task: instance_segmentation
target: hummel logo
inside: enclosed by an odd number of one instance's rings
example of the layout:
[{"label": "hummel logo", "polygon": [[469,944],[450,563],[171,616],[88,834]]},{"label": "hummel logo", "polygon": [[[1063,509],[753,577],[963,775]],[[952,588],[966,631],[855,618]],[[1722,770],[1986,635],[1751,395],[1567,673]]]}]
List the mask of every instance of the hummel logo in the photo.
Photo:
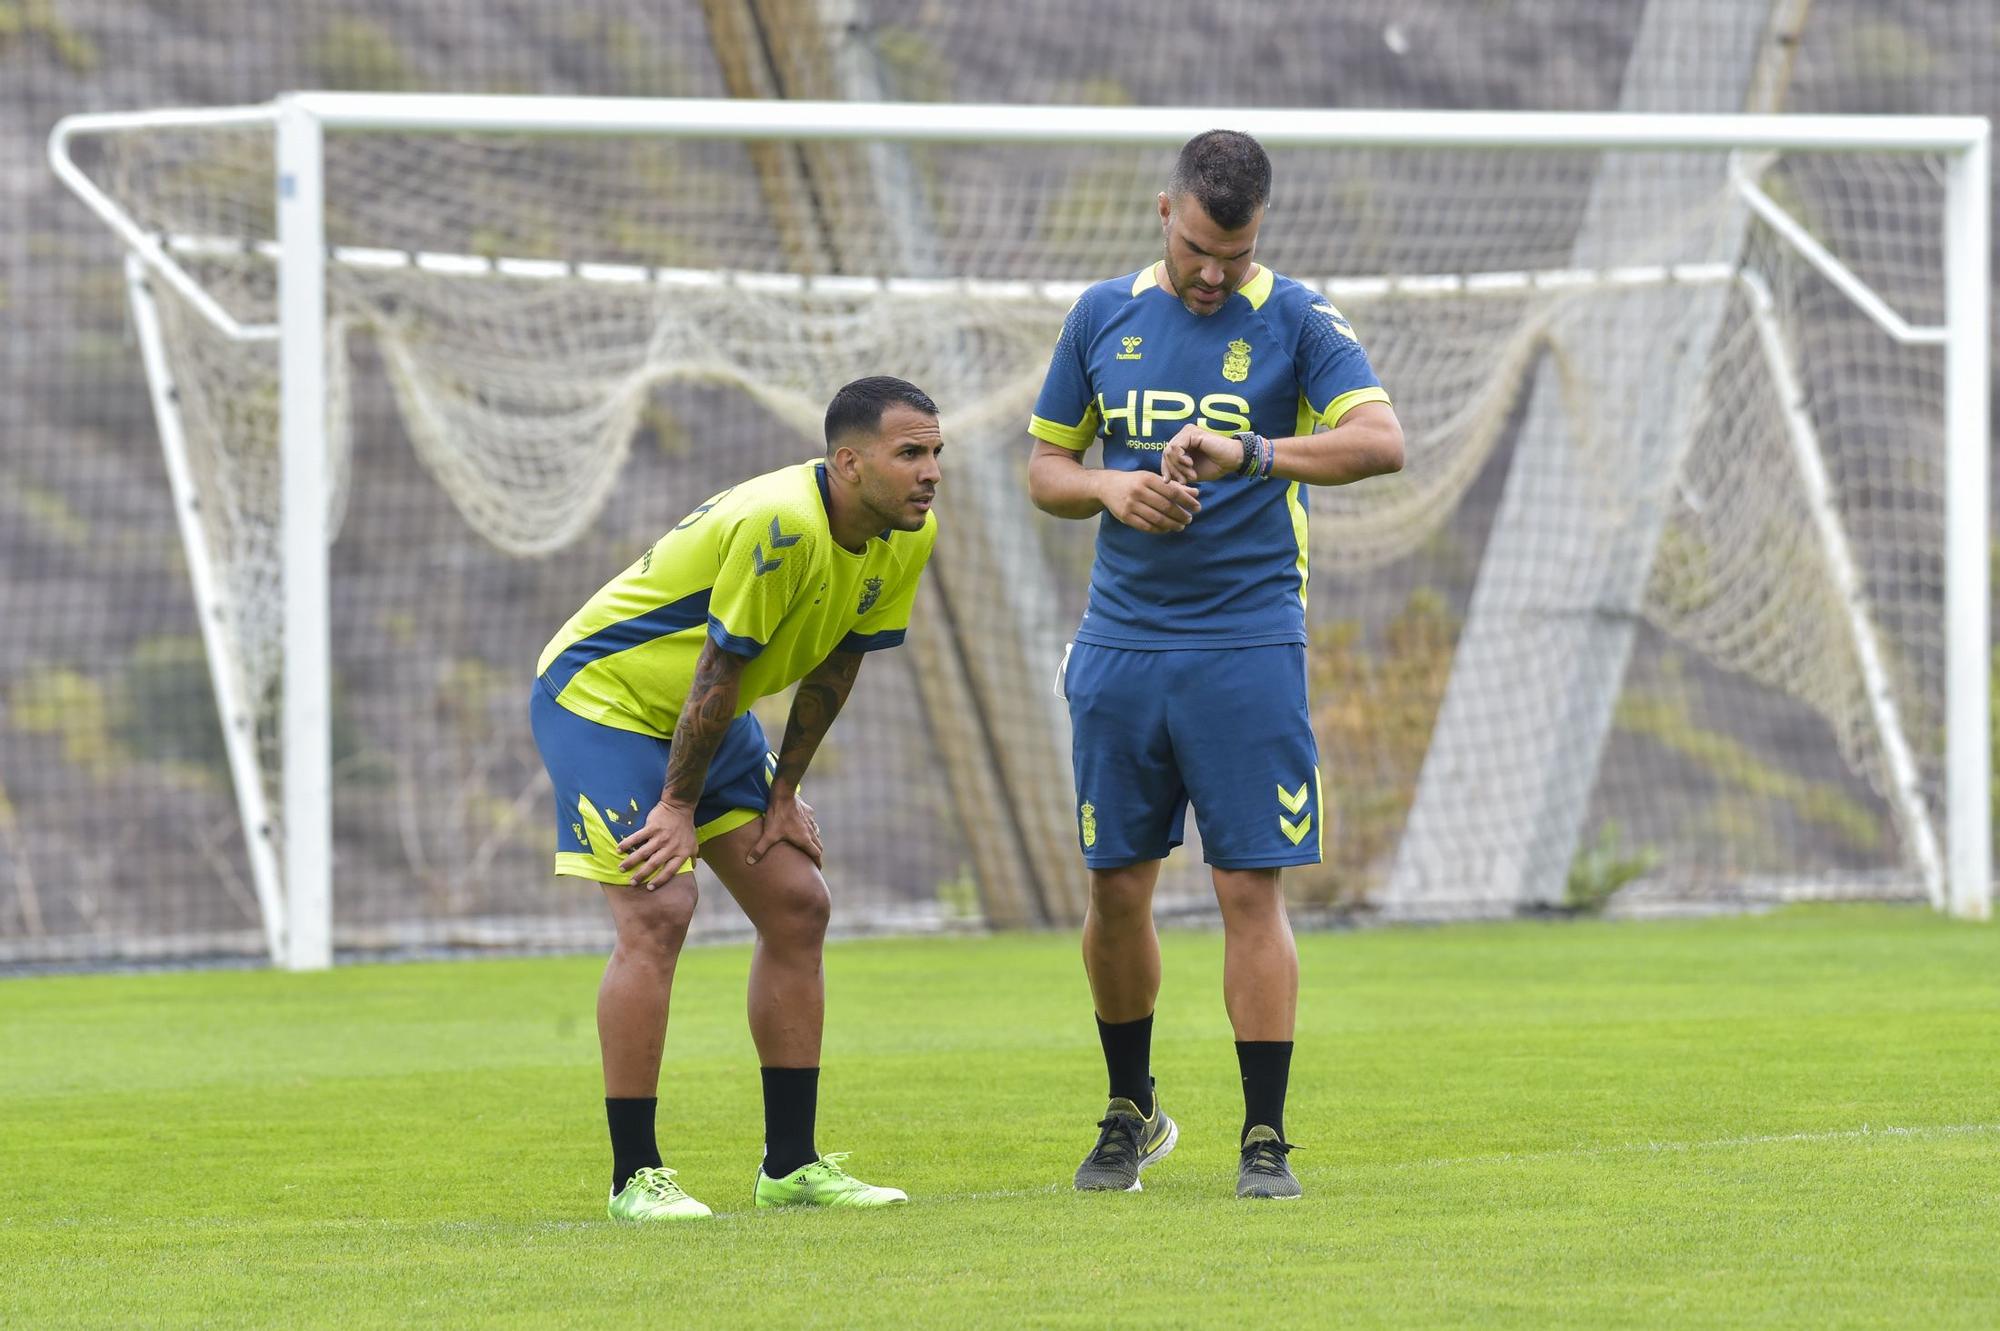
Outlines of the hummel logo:
[{"label": "hummel logo", "polygon": [[[1281,783],[1277,788],[1277,798],[1286,811],[1295,816],[1299,815],[1306,803],[1309,783],[1303,781],[1296,791],[1288,791]],[[1298,845],[1311,830],[1312,815],[1308,812],[1296,822],[1282,814],[1277,817],[1281,830],[1293,845]]]},{"label": "hummel logo", "polygon": [[1325,314],[1332,325],[1341,335],[1352,341],[1358,341],[1351,324],[1331,303],[1321,303],[1313,306],[1315,311]]},{"label": "hummel logo", "polygon": [[1122,352],[1118,353],[1115,358],[1121,360],[1138,360],[1142,359],[1141,345],[1144,338],[1137,336],[1127,336],[1122,338]]},{"label": "hummel logo", "polygon": [[[804,534],[786,534],[782,531],[779,518],[774,517],[770,524],[769,541],[774,552],[797,544]],[[782,565],[782,558],[774,554],[767,560],[761,544],[753,547],[756,575],[761,576]]]}]

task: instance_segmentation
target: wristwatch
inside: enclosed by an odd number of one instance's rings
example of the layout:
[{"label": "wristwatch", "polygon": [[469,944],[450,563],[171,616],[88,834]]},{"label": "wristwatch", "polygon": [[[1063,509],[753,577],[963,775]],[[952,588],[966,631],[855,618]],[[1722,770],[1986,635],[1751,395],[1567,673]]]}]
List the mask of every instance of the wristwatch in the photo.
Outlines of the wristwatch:
[{"label": "wristwatch", "polygon": [[1240,477],[1249,477],[1256,474],[1262,462],[1262,448],[1264,438],[1251,429],[1235,433],[1232,437],[1242,446],[1242,459],[1234,474]]}]

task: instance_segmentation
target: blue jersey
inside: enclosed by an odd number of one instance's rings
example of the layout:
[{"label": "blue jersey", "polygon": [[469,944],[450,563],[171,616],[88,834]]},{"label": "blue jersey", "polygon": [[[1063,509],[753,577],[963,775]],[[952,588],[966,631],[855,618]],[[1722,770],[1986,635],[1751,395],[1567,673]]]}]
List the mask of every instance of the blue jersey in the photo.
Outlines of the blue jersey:
[{"label": "blue jersey", "polygon": [[[1158,266],[1092,286],[1069,311],[1029,427],[1035,437],[1080,453],[1101,436],[1106,468],[1158,471],[1164,445],[1190,421],[1224,435],[1251,429],[1268,437],[1296,436],[1331,427],[1361,402],[1389,402],[1347,320],[1330,303],[1300,284],[1261,267],[1214,315],[1196,316],[1158,282]],[[1225,478],[1201,485],[1201,511],[1183,532],[1155,535],[1124,526],[1107,512],[1101,517],[1088,602],[1076,640],[1108,646],[1139,648],[1304,643],[1307,566],[1306,487],[1298,482]]]}]

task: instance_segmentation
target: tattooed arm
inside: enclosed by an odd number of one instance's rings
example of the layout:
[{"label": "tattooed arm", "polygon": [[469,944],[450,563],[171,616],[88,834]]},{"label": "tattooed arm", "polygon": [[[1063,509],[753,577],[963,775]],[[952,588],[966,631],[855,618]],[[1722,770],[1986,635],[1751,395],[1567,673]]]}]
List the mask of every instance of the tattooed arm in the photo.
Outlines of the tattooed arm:
[{"label": "tattooed arm", "polygon": [[850,693],[862,661],[863,653],[836,650],[799,683],[790,712],[770,793],[770,803],[747,861],[754,864],[771,846],[781,841],[790,841],[819,864],[824,860],[819,830],[811,808],[798,799],[797,788],[819,746]]},{"label": "tattooed arm", "polygon": [[669,763],[660,802],[682,806],[692,813],[702,791],[709,764],[734,719],[742,673],[748,661],[718,646],[712,639],[705,641],[671,741]]},{"label": "tattooed arm", "polygon": [[688,696],[683,703],[671,742],[668,767],[660,801],[650,810],[642,827],[618,845],[627,854],[620,867],[633,873],[632,885],[653,888],[669,880],[698,849],[694,818],[710,762],[735,717],[740,681],[746,660],[706,640],[698,658]]},{"label": "tattooed arm", "polygon": [[782,787],[788,792],[795,791],[815,752],[848,698],[864,657],[861,652],[835,651],[799,683],[791,708],[773,782],[774,791]]}]

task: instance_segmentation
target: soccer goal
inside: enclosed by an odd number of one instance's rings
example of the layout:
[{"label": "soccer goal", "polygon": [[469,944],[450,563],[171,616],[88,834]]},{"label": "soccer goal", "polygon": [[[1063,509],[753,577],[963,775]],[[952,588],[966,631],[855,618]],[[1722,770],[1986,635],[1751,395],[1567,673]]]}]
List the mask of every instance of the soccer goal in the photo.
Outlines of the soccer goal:
[{"label": "soccer goal", "polygon": [[[1329,814],[1326,864],[1290,876],[1296,900],[1422,919],[1592,905],[1613,892],[1635,908],[1832,896],[1914,899],[1982,919],[1990,906],[1988,563],[1988,128],[1984,119],[1044,107],[298,93],[254,108],[71,116],[51,137],[54,168],[129,247],[128,286],[196,594],[266,941],[282,965],[326,966],[335,944],[559,940],[602,920],[546,880],[546,800],[522,722],[535,649],[586,594],[702,498],[747,475],[814,454],[824,399],[846,378],[887,371],[919,382],[944,406],[948,450],[940,550],[907,652],[868,674],[809,789],[847,831],[828,863],[837,901],[885,927],[1073,922],[1084,901],[1061,708],[1049,681],[1082,603],[1093,526],[1038,515],[1023,497],[1024,426],[1066,306],[1087,283],[1136,271],[1159,252],[1152,201],[1181,142],[1216,125],[1251,131],[1272,151],[1277,179],[1258,257],[1337,302],[1370,351],[1408,432],[1404,473],[1310,496],[1310,660]],[[1170,862],[1160,904],[1194,908],[1207,892],[1196,854]]]}]

